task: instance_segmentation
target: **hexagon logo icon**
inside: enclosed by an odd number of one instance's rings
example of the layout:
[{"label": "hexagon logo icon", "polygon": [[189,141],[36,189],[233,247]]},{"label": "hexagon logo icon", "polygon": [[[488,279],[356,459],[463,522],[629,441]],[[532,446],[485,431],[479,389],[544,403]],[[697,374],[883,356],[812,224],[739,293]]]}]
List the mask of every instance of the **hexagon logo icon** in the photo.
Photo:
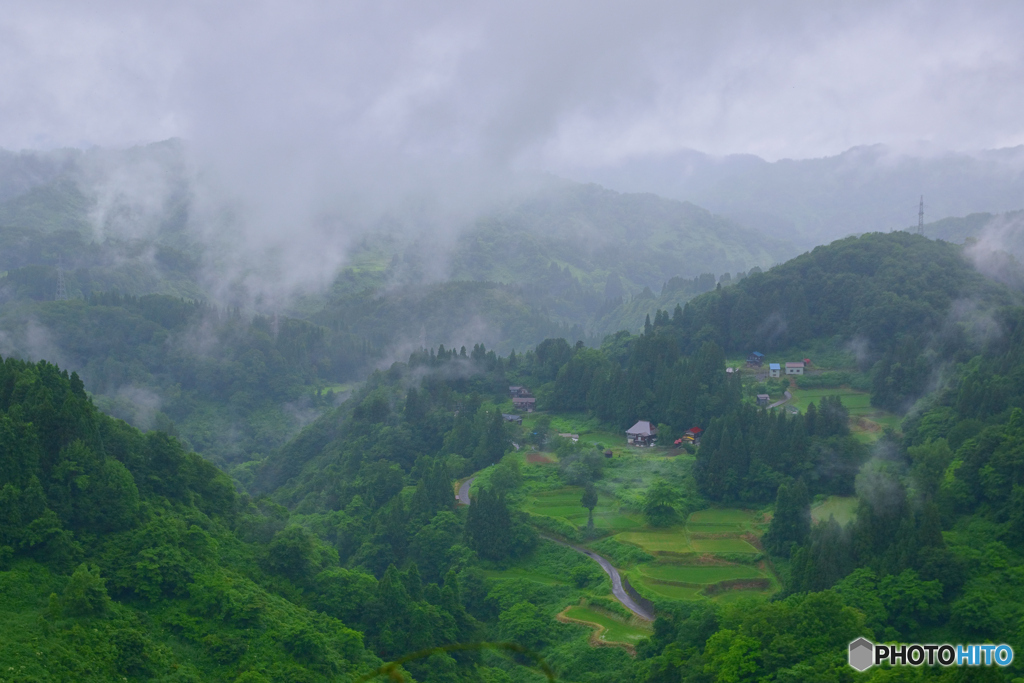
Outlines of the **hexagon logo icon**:
[{"label": "hexagon logo icon", "polygon": [[849,651],[848,660],[850,666],[859,671],[865,671],[873,665],[873,644],[865,638],[859,638],[849,644]]}]

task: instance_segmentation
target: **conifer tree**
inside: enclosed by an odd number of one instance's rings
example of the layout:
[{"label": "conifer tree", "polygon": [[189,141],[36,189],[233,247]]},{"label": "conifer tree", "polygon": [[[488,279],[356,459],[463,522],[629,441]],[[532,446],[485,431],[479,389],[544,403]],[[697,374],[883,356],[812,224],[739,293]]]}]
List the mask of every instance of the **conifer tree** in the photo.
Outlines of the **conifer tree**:
[{"label": "conifer tree", "polygon": [[581,505],[589,510],[587,527],[588,532],[592,532],[594,528],[593,517],[593,510],[596,506],[598,502],[598,495],[593,483],[587,481],[581,500]]}]

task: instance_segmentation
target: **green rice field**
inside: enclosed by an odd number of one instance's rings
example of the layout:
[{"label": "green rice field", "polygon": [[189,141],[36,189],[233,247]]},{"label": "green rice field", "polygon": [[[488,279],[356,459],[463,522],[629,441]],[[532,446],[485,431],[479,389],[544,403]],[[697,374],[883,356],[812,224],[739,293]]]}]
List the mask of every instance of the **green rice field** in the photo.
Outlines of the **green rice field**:
[{"label": "green rice field", "polygon": [[703,539],[695,539],[691,538],[690,544],[694,551],[701,553],[746,553],[755,554],[759,552],[754,546],[744,540],[737,538]]},{"label": "green rice field", "polygon": [[638,587],[644,595],[654,595],[675,600],[688,601],[693,601],[703,599],[702,588],[698,587],[686,587],[648,581],[641,575],[634,582],[631,576],[631,583]]},{"label": "green rice field", "polygon": [[565,613],[567,617],[594,624],[604,628],[603,632],[598,636],[600,640],[611,643],[624,643],[632,645],[642,639],[652,635],[653,629],[643,628],[626,623],[601,612],[596,611],[584,606],[575,606],[568,609]]},{"label": "green rice field", "polygon": [[715,508],[711,509],[702,510],[692,513],[687,520],[687,525],[696,524],[744,524],[751,523],[754,518],[753,514],[749,511],[737,509],[727,509]]},{"label": "green rice field", "polygon": [[856,515],[857,498],[853,496],[848,497],[836,496],[831,496],[817,505],[813,506],[811,510],[811,514],[813,522],[823,522],[828,520],[830,516],[834,516],[837,522],[841,525],[845,525],[855,519]]},{"label": "green rice field", "polygon": [[666,530],[649,530],[621,533],[617,536],[618,540],[635,545],[647,552],[654,554],[660,552],[685,553],[694,552],[684,530],[678,527]]},{"label": "green rice field", "polygon": [[647,577],[660,580],[686,583],[707,584],[716,583],[727,580],[764,578],[764,574],[753,567],[745,565],[688,565],[666,564],[646,564],[639,567],[640,573]]}]

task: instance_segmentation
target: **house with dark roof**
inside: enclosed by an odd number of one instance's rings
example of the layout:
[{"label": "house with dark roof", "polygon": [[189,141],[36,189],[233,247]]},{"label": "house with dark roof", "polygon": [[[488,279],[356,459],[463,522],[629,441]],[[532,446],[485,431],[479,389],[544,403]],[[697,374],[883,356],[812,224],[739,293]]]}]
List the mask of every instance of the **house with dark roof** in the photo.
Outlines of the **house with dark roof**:
[{"label": "house with dark roof", "polygon": [[747,367],[761,367],[764,361],[765,357],[762,353],[755,351],[748,355],[747,362]]},{"label": "house with dark roof", "polygon": [[502,416],[505,421],[514,423],[522,425],[522,416],[515,414],[507,414],[503,413]]},{"label": "house with dark roof", "polygon": [[514,397],[512,400],[514,408],[519,411],[532,412],[534,411],[536,400],[534,397]]},{"label": "house with dark roof", "polygon": [[770,396],[767,394],[757,394],[756,399],[757,405],[764,407],[769,405],[770,401]]},{"label": "house with dark roof", "polygon": [[651,446],[655,444],[657,433],[657,429],[650,421],[639,421],[632,427],[626,431],[627,440],[627,444],[637,446]]}]

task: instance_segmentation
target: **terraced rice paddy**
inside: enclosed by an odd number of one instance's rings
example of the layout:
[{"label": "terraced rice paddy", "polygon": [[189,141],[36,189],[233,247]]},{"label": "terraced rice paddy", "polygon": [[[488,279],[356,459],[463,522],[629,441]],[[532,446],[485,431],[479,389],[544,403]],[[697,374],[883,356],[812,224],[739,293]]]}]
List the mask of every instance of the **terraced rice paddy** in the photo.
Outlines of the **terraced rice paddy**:
[{"label": "terraced rice paddy", "polygon": [[685,583],[710,584],[728,580],[764,578],[765,574],[748,565],[690,565],[668,564],[648,564],[639,566],[639,572],[647,577],[660,580]]},{"label": "terraced rice paddy", "polygon": [[610,643],[622,643],[630,645],[634,645],[640,640],[653,634],[653,629],[638,627],[620,620],[605,613],[596,611],[586,606],[574,606],[567,609],[563,614],[570,619],[581,621],[594,625],[597,629],[596,636],[599,640]]},{"label": "terraced rice paddy", "polygon": [[621,542],[633,544],[652,554],[667,553],[690,553],[695,552],[691,546],[686,533],[681,527],[667,530],[650,530],[620,533],[617,537]]},{"label": "terraced rice paddy", "polygon": [[698,553],[746,553],[755,554],[761,552],[745,540],[736,538],[697,539],[691,538],[690,543],[691,547]]},{"label": "terraced rice paddy", "polygon": [[[707,560],[707,556],[743,554],[753,556],[761,552],[746,539],[752,535],[759,536],[763,529],[762,516],[752,511],[736,509],[710,509],[693,513],[684,525],[666,529],[644,529],[619,533],[615,537],[620,542],[637,546],[658,559],[654,561],[637,565],[629,574],[630,579],[642,593],[680,600],[706,599],[708,587],[725,582],[749,580],[776,583],[768,571],[744,563]],[[741,589],[735,590],[727,589],[714,594],[713,599],[722,600],[722,596],[737,593],[766,596],[773,591]]]}]

